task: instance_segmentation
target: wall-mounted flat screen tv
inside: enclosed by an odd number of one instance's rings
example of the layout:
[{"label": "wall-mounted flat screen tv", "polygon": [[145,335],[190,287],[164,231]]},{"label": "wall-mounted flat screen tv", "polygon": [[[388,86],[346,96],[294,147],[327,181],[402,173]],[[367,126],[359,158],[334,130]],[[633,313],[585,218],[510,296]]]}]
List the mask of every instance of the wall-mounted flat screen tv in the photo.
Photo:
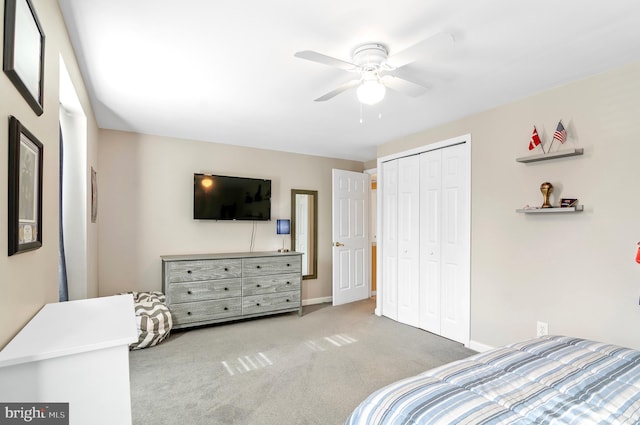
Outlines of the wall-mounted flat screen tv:
[{"label": "wall-mounted flat screen tv", "polygon": [[193,218],[201,220],[271,220],[271,180],[228,176],[213,175],[194,173],[194,201]]}]

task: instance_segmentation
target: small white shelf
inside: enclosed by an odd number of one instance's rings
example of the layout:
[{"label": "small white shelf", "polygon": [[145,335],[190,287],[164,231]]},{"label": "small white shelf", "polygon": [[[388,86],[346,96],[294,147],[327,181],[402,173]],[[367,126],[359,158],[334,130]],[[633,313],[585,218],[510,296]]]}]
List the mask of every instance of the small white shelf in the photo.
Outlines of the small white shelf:
[{"label": "small white shelf", "polygon": [[581,148],[576,148],[572,150],[565,150],[544,154],[535,155],[523,157],[520,157],[516,159],[517,162],[526,163],[535,162],[553,159],[565,157],[569,157],[574,156],[583,155],[585,149]]},{"label": "small white shelf", "polygon": [[530,208],[516,209],[516,213],[537,214],[560,213],[569,213],[580,212],[584,210],[584,205],[578,205],[573,207],[563,207],[541,208]]}]

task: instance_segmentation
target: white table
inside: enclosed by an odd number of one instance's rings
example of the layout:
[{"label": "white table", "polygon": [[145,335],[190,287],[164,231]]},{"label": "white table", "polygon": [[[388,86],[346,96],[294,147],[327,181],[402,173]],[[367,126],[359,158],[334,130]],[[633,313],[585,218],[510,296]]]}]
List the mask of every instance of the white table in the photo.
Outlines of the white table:
[{"label": "white table", "polygon": [[69,423],[80,425],[92,424],[101,425],[128,425],[132,424],[129,373],[129,344],[138,340],[133,299],[132,295],[117,295],[83,300],[46,304],[0,353],[0,402],[29,402],[69,402]]}]

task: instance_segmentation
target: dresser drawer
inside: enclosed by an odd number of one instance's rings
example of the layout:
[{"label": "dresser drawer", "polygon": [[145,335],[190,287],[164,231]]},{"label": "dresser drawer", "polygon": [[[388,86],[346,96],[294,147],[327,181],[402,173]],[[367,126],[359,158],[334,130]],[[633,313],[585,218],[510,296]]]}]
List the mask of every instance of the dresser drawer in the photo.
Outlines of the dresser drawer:
[{"label": "dresser drawer", "polygon": [[300,288],[301,278],[300,274],[285,274],[283,275],[259,276],[242,279],[242,290],[243,296],[273,293],[286,291],[299,290]]},{"label": "dresser drawer", "polygon": [[242,311],[242,303],[241,298],[230,298],[221,300],[202,301],[184,304],[174,304],[170,305],[170,309],[174,326],[177,327],[188,324],[198,322],[202,322],[241,315]]},{"label": "dresser drawer", "polygon": [[247,296],[242,297],[242,312],[244,315],[261,313],[280,310],[300,308],[300,291],[289,291],[270,294]]},{"label": "dresser drawer", "polygon": [[242,272],[244,277],[251,276],[258,276],[274,274],[289,273],[301,273],[301,256],[270,257],[266,257],[248,258],[243,260],[243,268]]},{"label": "dresser drawer", "polygon": [[242,282],[240,278],[226,279],[208,281],[203,281],[176,283],[169,284],[167,291],[168,300],[171,304],[197,301],[210,300],[238,297],[242,295]]},{"label": "dresser drawer", "polygon": [[176,282],[183,282],[220,279],[241,277],[242,269],[242,259],[222,259],[219,260],[176,261],[168,263],[166,280],[171,283]]}]

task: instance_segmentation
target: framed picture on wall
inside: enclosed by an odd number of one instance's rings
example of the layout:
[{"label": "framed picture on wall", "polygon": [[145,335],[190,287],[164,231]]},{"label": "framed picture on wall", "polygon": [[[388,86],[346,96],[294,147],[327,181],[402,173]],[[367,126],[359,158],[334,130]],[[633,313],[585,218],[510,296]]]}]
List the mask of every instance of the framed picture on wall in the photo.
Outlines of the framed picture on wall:
[{"label": "framed picture on wall", "polygon": [[91,170],[91,222],[96,224],[97,218],[98,199],[97,182],[97,174],[95,170],[92,165]]},{"label": "framed picture on wall", "polygon": [[45,37],[34,8],[30,0],[6,0],[5,5],[3,70],[38,116],[43,114],[43,101],[44,85],[43,81],[44,67],[44,45]]},{"label": "framed picture on wall", "polygon": [[43,145],[12,115],[9,122],[8,201],[8,256],[42,247],[42,195]]}]

